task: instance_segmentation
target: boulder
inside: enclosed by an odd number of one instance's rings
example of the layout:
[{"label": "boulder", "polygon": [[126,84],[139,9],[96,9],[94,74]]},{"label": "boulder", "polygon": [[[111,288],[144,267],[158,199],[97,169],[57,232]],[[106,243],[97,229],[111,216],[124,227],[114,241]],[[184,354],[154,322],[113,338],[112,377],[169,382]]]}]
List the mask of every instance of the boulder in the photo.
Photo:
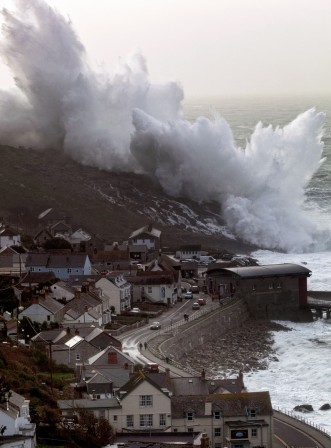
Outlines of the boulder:
[{"label": "boulder", "polygon": [[328,403],[324,404],[318,409],[321,410],[329,410],[331,409],[331,405]]},{"label": "boulder", "polygon": [[312,406],[308,404],[304,404],[296,406],[295,406],[293,410],[299,412],[307,413],[308,412],[313,412],[314,410]]}]

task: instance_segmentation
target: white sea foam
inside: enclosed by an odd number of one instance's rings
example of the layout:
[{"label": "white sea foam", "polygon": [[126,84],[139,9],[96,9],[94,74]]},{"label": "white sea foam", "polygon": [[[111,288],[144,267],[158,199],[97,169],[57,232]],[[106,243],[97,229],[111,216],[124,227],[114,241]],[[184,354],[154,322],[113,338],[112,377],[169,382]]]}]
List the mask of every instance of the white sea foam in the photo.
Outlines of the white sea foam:
[{"label": "white sea foam", "polygon": [[158,86],[150,81],[146,62],[141,54],[134,54],[110,73],[97,73],[90,68],[84,48],[69,22],[41,0],[15,0],[16,9],[12,12],[4,10],[0,55],[11,71],[16,83],[15,91],[0,92],[0,143],[53,150],[61,149],[81,163],[109,170],[144,172],[157,179],[166,192],[174,196],[185,196],[198,201],[219,201],[220,209],[230,231],[247,241],[269,249],[296,250],[316,250],[317,244],[324,250],[328,243],[330,230],[322,231],[304,210],[305,188],[322,161],[323,144],[321,140],[325,117],[323,113],[310,109],[282,128],[257,124],[245,148],[237,146],[228,123],[219,115],[212,118],[198,117],[193,123],[182,119],[181,102],[184,95],[181,86],[173,81]]},{"label": "white sea foam", "polygon": [[307,414],[293,412],[296,417],[305,418],[312,423],[319,426],[331,434],[331,411],[321,411],[320,407],[325,403],[331,404],[331,384],[329,380],[330,372],[331,332],[331,322],[323,318],[312,323],[284,323],[293,330],[289,332],[275,332],[274,335],[276,355],[278,360],[271,360],[268,369],[245,375],[244,382],[249,391],[269,390],[274,408],[280,408],[291,413],[296,405],[309,404],[313,406],[314,411]]}]

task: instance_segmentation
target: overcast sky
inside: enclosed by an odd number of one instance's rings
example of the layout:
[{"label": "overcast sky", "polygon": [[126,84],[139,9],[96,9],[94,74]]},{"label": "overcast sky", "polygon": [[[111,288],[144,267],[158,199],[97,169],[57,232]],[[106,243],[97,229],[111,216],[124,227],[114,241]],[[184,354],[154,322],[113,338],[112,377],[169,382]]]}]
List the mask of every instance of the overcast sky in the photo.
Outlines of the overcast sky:
[{"label": "overcast sky", "polygon": [[[151,80],[157,82],[176,80],[183,85],[185,96],[205,94],[231,95],[250,94],[276,94],[280,93],[307,94],[331,93],[331,59],[330,55],[331,41],[331,0],[92,0],[47,0],[72,21],[73,26],[87,50],[90,60],[96,64],[103,64],[111,71],[118,59],[124,59],[134,50],[139,49],[146,58]],[[0,81],[2,88],[8,81],[8,75],[4,67],[0,65]],[[11,5],[11,0],[0,0],[0,5]]]}]

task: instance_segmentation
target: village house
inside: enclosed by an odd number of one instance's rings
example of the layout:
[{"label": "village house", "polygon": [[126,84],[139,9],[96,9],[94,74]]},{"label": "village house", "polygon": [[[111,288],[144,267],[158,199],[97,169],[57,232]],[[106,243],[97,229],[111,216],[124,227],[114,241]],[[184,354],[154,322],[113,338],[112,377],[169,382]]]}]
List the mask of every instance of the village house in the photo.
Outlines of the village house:
[{"label": "village house", "polygon": [[201,250],[201,245],[184,245],[179,247],[181,248],[180,249],[176,251],[176,258],[181,259],[179,260],[188,259],[195,259],[199,260],[202,253]]},{"label": "village house", "polygon": [[147,302],[167,305],[172,305],[177,302],[178,295],[177,294],[181,289],[181,273],[178,264],[165,255],[159,253],[158,257],[148,264],[146,266],[145,270],[141,270],[137,271],[136,275],[127,277],[128,281],[133,285],[133,302]]},{"label": "village house", "polygon": [[0,248],[5,247],[17,246],[21,246],[21,237],[19,233],[13,229],[7,226],[3,227],[0,227]]},{"label": "village house", "polygon": [[132,232],[128,239],[128,244],[133,246],[138,245],[146,245],[149,251],[158,252],[161,247],[161,231],[155,228],[151,225],[147,225],[143,227]]},{"label": "village house", "polygon": [[[134,371],[134,361],[126,354],[114,346],[109,346],[92,356],[83,363],[76,362],[76,371],[77,381],[81,386],[85,384],[85,382],[94,376],[97,371],[112,382],[112,390],[115,392],[120,389],[123,385],[127,383],[132,376]],[[103,380],[102,382],[105,388],[105,381]]]},{"label": "village house", "polygon": [[16,251],[13,247],[3,246],[0,250],[0,274],[5,275],[11,275],[19,277],[26,272],[25,266],[25,262],[27,257],[27,253],[20,253]]},{"label": "village house", "polygon": [[33,238],[33,242],[38,246],[43,246],[46,242],[51,240],[54,238],[50,231],[44,227],[37,232]]},{"label": "village house", "polygon": [[54,361],[59,364],[63,364],[75,369],[77,363],[85,363],[92,356],[101,351],[89,342],[84,338],[78,334],[74,334],[70,339],[63,343],[50,344],[49,349],[51,352],[49,354]]},{"label": "village house", "polygon": [[62,302],[63,303],[69,302],[71,300],[75,297],[75,289],[69,285],[68,284],[68,283],[63,281],[59,281],[49,287],[49,296],[50,296],[54,299]]},{"label": "village house", "polygon": [[249,447],[258,446],[266,448],[271,448],[273,445],[273,412],[269,392],[246,392],[234,394],[215,394],[207,395],[175,396],[171,398],[172,430],[194,432],[199,431],[207,434],[211,442],[211,446],[216,448],[225,446],[238,447]]},{"label": "village house", "polygon": [[87,252],[90,248],[90,243],[92,239],[90,234],[81,228],[79,228],[71,234],[67,240],[71,245],[74,251],[81,252]]},{"label": "village house", "polygon": [[114,309],[114,313],[118,314],[131,308],[131,291],[132,287],[130,283],[125,279],[122,272],[115,271],[110,273],[106,276],[101,277],[95,282],[95,286],[100,292],[100,296],[104,301],[106,309]]},{"label": "village house", "polygon": [[169,305],[176,303],[177,299],[177,282],[174,273],[157,271],[143,271],[134,276],[127,276],[128,280],[133,286],[133,303],[145,302]]},{"label": "village house", "polygon": [[0,428],[1,434],[0,439],[3,446],[10,448],[34,448],[36,445],[36,424],[30,422],[30,411],[29,409],[30,401],[13,391],[11,391],[6,402],[0,404]]},{"label": "village house", "polygon": [[65,326],[70,326],[81,323],[85,324],[89,323],[98,326],[103,326],[103,303],[96,290],[83,292],[75,290],[75,298],[69,301],[64,307],[64,315],[62,323]]},{"label": "village house", "polygon": [[275,319],[286,316],[289,318],[295,318],[299,310],[304,310],[307,303],[307,279],[311,274],[310,270],[302,266],[288,263],[268,265],[237,267],[229,267],[225,268],[217,263],[207,269],[206,276],[206,284],[209,294],[216,296],[221,300],[226,297],[236,296],[244,299],[247,304],[249,311],[257,318],[271,318]]},{"label": "village house", "polygon": [[53,272],[58,279],[67,280],[70,275],[83,275],[87,276],[91,274],[91,263],[87,254],[79,253],[64,253],[60,254],[44,253],[29,253],[26,262],[26,270],[29,272]]},{"label": "village house", "polygon": [[51,323],[61,323],[64,317],[65,312],[64,305],[55,300],[48,296],[34,295],[32,304],[19,313],[19,320],[26,318],[30,319],[31,322],[37,322],[41,324],[44,322]]}]

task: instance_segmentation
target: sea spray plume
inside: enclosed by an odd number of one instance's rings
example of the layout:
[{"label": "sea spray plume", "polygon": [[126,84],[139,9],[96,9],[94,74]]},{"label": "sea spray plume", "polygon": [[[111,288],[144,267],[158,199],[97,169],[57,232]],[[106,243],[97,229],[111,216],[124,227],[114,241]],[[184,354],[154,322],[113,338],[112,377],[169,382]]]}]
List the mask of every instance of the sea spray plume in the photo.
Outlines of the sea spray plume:
[{"label": "sea spray plume", "polygon": [[308,183],[323,161],[322,156],[323,149],[322,134],[325,117],[324,113],[317,113],[314,108],[300,115],[288,125],[283,128],[274,129],[270,126],[263,128],[262,124],[258,124],[245,151],[247,162],[247,170],[253,174],[251,181],[251,188],[240,195],[231,195],[225,201],[223,211],[226,221],[233,231],[240,235],[246,240],[263,247],[282,249],[288,251],[302,251],[311,250],[318,240],[322,233],[304,211],[305,189]]},{"label": "sea spray plume", "polygon": [[[84,49],[78,40],[69,23],[59,14],[42,1],[15,0],[16,9],[14,13],[4,9],[2,13],[4,21],[2,28],[3,38],[0,45],[0,55],[13,74],[17,90],[9,96],[1,93],[1,114],[0,133],[2,143],[15,145],[18,135],[20,143],[42,149],[46,147],[59,147],[64,137],[65,130],[63,120],[63,101],[78,76],[84,69]],[[9,106],[10,114],[2,107]]]},{"label": "sea spray plume", "polygon": [[130,136],[133,130],[132,121],[132,111],[136,106],[161,120],[177,119],[181,113],[180,105],[183,95],[181,87],[175,82],[157,85],[150,83],[145,59],[137,52],[116,67],[114,73],[94,72],[87,62],[84,47],[79,41],[69,22],[43,1],[15,0],[16,9],[13,13],[3,9],[3,41],[0,49],[0,53],[13,73],[17,87],[15,93],[1,92],[0,99],[1,115],[0,134],[1,142],[12,145],[22,145],[40,149],[51,148],[63,148],[66,153],[81,163],[109,170],[136,171],[140,170],[130,152]]},{"label": "sea spray plume", "polygon": [[311,246],[318,230],[308,218],[303,209],[305,187],[320,165],[323,146],[321,139],[325,115],[312,109],[299,116],[291,123],[283,128],[263,127],[261,123],[257,125],[245,150],[236,147],[231,131],[225,121],[219,117],[211,121],[205,118],[199,118],[193,123],[181,120],[164,123],[150,117],[138,110],[133,112],[133,120],[136,130],[131,143],[131,150],[147,173],[158,179],[164,189],[170,194],[178,196],[186,196],[197,201],[219,201],[223,216],[231,230],[245,240],[263,247],[287,250],[304,250]]},{"label": "sea spray plume", "polygon": [[137,107],[162,120],[175,119],[180,116],[180,104],[183,94],[179,85],[173,82],[162,85],[151,84],[149,80],[145,60],[140,53],[131,54],[125,63],[119,64],[112,75],[101,73],[97,74],[90,72],[79,79],[69,94],[65,102],[66,127],[65,150],[77,160],[85,164],[109,170],[133,171],[137,172],[141,171],[129,149],[133,130],[132,119],[132,110]]}]

